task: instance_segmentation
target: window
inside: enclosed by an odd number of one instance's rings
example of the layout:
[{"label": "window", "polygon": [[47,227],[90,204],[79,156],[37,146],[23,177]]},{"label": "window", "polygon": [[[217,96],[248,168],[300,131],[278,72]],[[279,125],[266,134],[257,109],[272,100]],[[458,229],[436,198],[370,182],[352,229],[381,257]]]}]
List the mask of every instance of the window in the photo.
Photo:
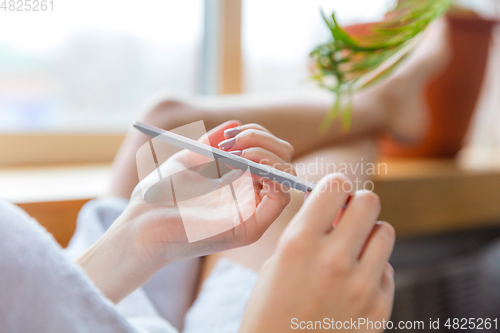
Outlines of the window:
[{"label": "window", "polygon": [[0,20],[0,131],[20,132],[89,131],[123,132],[136,117],[141,105],[148,96],[159,91],[178,93],[195,93],[199,91],[201,57],[203,41],[203,0],[166,1],[162,0],[130,1],[108,0],[55,0],[53,11],[39,12],[2,12]]},{"label": "window", "polygon": [[320,7],[328,16],[335,9],[340,19],[341,24],[368,22],[380,19],[390,6],[394,5],[395,1],[391,0],[251,0],[245,0],[243,4],[243,36],[242,40],[244,59],[244,86],[246,92],[262,92],[302,88],[310,85],[308,68],[309,54],[315,46],[328,40],[330,35],[320,15]]}]

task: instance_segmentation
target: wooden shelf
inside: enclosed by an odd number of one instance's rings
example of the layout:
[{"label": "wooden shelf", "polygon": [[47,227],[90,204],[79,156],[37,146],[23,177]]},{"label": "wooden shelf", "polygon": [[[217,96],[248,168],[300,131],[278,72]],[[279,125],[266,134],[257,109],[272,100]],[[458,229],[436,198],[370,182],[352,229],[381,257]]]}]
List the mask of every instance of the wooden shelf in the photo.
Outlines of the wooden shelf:
[{"label": "wooden shelf", "polygon": [[388,161],[388,174],[380,177],[375,183],[375,190],[382,199],[382,210],[381,219],[389,222],[394,225],[399,237],[408,237],[426,235],[496,225],[500,225],[500,170],[491,169],[487,170],[468,170],[461,167],[453,160],[431,160],[427,161],[405,160],[401,161]]}]

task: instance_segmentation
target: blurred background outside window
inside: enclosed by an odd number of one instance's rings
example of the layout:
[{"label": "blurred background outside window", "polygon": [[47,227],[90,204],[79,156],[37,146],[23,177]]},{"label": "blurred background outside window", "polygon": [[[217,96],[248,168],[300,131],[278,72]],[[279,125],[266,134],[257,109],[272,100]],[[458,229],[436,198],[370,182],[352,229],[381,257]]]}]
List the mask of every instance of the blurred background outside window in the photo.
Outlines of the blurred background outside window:
[{"label": "blurred background outside window", "polygon": [[71,130],[96,131],[124,131],[136,117],[141,104],[152,93],[163,90],[173,93],[198,93],[203,34],[204,0],[166,1],[162,0],[128,1],[109,0],[61,1],[54,0],[54,12],[0,12],[0,131],[60,131]]},{"label": "blurred background outside window", "polygon": [[320,14],[320,8],[329,16],[335,9],[341,25],[371,22],[382,19],[386,11],[396,3],[392,0],[307,0],[247,0],[243,2],[242,15],[242,42],[244,65],[244,89],[248,92],[265,92],[298,89],[308,86],[315,86],[308,79],[310,75],[309,68],[309,53],[318,45],[327,41],[331,36]]}]

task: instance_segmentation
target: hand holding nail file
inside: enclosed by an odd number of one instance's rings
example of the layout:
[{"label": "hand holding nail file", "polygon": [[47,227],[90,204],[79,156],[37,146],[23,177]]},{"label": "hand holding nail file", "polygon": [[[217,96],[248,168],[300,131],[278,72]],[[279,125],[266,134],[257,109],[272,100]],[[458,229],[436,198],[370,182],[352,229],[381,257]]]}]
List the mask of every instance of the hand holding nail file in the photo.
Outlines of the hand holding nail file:
[{"label": "hand holding nail file", "polygon": [[260,164],[215,148],[180,135],[145,124],[137,122],[134,127],[143,133],[153,138],[156,138],[166,143],[176,146],[180,148],[189,150],[207,157],[213,159],[220,161],[230,166],[244,171],[248,171],[252,174],[287,186],[303,192],[308,192],[314,190],[315,184],[295,176],[271,167],[267,165]]}]

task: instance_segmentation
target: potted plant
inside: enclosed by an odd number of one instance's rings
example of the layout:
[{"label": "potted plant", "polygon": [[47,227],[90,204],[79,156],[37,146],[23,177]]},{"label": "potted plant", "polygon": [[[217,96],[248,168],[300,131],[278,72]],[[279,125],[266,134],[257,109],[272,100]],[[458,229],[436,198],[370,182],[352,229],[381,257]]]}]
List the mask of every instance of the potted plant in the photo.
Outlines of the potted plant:
[{"label": "potted plant", "polygon": [[[449,0],[400,0],[396,8],[387,14],[385,20],[381,22],[357,25],[341,28],[336,23],[335,14],[331,20],[324,18],[333,35],[333,40],[315,49],[312,54],[315,61],[315,70],[313,78],[323,87],[330,90],[337,95],[337,101],[325,119],[321,129],[326,130],[335,117],[341,116],[346,129],[350,122],[350,102],[349,95],[354,91],[381,80],[406,58],[416,43],[417,37],[425,30],[429,23],[445,14],[450,28],[449,36],[453,50],[453,57],[445,71],[428,85],[426,96],[431,114],[431,124],[429,132],[421,143],[414,147],[402,146],[389,140],[383,140],[382,146],[385,153],[389,155],[416,157],[452,157],[459,151],[480,93],[488,58],[492,33],[496,20],[482,18],[474,12]],[[492,0],[498,5],[499,0]]]}]

